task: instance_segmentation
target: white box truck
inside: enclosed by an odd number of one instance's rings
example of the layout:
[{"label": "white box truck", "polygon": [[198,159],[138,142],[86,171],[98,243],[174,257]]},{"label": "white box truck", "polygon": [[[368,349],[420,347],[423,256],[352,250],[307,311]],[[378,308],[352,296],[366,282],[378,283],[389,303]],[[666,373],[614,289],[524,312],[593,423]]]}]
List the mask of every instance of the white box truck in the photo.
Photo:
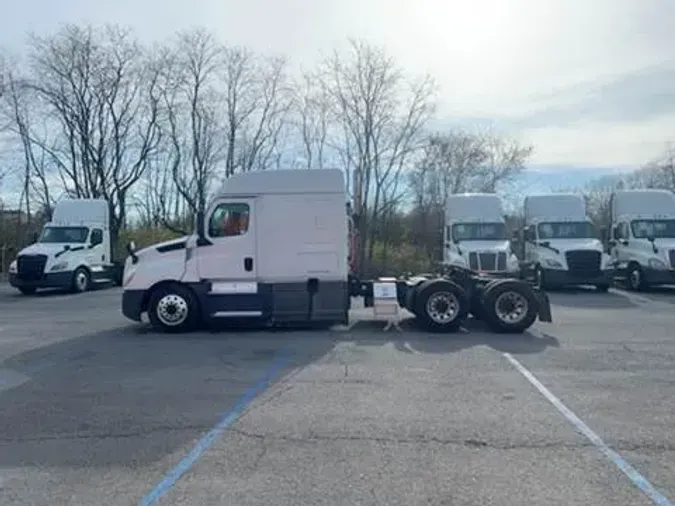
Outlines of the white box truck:
[{"label": "white box truck", "polygon": [[[277,170],[236,174],[228,179],[203,214],[199,213],[194,235],[137,250],[131,242],[127,247],[130,255],[125,264],[123,279],[122,313],[135,322],[146,312],[153,327],[163,332],[179,332],[220,319],[253,319],[268,325],[287,324],[347,324],[351,297],[363,297],[366,307],[373,307],[375,282],[359,280],[349,272],[349,217],[345,209],[347,198],[342,170]],[[473,304],[480,304],[482,317],[492,329],[505,332],[523,332],[537,319],[551,321],[549,300],[522,280],[496,279],[456,267],[451,273],[431,279],[423,277],[395,281],[398,304],[413,312],[427,330],[442,332],[456,330],[467,316]]]},{"label": "white box truck", "polygon": [[616,191],[610,196],[611,231],[609,243],[609,251],[614,263],[617,277],[624,281],[628,288],[637,291],[656,285],[675,284],[675,196],[670,190],[643,189]]},{"label": "white box truck", "polygon": [[600,291],[607,292],[613,280],[613,270],[610,256],[604,253],[602,243],[596,236],[594,228],[586,213],[585,202],[582,196],[574,193],[554,193],[527,196],[524,201],[524,228],[522,234],[524,264],[522,268],[525,275],[534,277],[535,284],[543,289],[567,286],[593,285]]},{"label": "white box truck", "polygon": [[9,283],[23,294],[31,294],[42,288],[65,288],[75,292],[83,292],[97,284],[121,281],[122,264],[113,262],[110,232],[109,205],[107,201],[102,199],[68,199],[57,202],[52,215],[52,220],[44,226],[35,243],[21,250],[9,268]]},{"label": "white box truck", "polygon": [[485,193],[465,193],[449,195],[446,205],[444,253],[443,264],[463,267],[478,272],[482,272],[497,276],[519,277],[519,262],[511,247],[501,200],[498,195]]}]

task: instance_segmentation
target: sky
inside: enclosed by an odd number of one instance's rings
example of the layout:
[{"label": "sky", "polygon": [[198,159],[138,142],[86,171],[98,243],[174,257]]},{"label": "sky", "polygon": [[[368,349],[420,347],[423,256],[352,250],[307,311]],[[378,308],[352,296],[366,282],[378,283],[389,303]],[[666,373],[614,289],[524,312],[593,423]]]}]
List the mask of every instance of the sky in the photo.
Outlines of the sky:
[{"label": "sky", "polygon": [[95,2],[80,0],[27,0],[15,3],[0,16],[0,45],[20,50],[30,29],[38,33],[53,31],[63,22],[116,23],[132,26],[147,41],[163,39],[179,29],[199,25],[215,31],[223,42],[248,46],[257,51],[286,54],[298,66],[311,66],[321,54],[341,45],[350,36],[383,46],[412,76],[429,72],[439,83],[439,110],[435,124],[488,125],[535,146],[531,167],[538,173],[575,173],[577,181],[598,174],[630,170],[656,157],[675,136],[675,7],[673,0],[422,0],[111,0]]}]

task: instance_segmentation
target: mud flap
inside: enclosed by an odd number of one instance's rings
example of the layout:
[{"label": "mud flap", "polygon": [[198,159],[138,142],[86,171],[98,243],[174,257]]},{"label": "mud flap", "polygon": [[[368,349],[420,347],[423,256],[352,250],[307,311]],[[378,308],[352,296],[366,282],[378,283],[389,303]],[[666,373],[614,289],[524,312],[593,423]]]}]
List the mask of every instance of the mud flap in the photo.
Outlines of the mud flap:
[{"label": "mud flap", "polygon": [[552,322],[552,316],[549,298],[546,292],[535,289],[533,290],[538,301],[538,317],[539,321],[550,323]]}]

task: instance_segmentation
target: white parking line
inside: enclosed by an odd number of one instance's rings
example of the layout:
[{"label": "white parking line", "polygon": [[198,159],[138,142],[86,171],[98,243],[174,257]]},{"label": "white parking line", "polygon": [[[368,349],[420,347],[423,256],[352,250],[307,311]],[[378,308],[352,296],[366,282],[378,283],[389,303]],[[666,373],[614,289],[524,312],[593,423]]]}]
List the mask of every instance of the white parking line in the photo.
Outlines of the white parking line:
[{"label": "white parking line", "polygon": [[667,302],[654,300],[625,290],[615,288],[611,288],[610,293],[624,297],[638,306],[643,307],[647,307],[657,309],[672,310],[673,305]]},{"label": "white parking line", "polygon": [[671,502],[660,492],[653,487],[651,483],[617,453],[606,445],[604,441],[575,414],[568,408],[552,393],[527,369],[509,353],[503,353],[504,357],[567,419],[583,435],[602,453],[632,481],[634,485],[644,492],[656,506],[674,506]]}]

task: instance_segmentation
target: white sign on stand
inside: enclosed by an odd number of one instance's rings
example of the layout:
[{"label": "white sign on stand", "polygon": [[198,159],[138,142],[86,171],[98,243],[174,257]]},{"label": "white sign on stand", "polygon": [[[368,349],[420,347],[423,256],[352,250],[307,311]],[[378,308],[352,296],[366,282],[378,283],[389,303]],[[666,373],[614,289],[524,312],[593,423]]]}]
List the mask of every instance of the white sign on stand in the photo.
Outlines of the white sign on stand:
[{"label": "white sign on stand", "polygon": [[386,331],[392,328],[401,332],[399,325],[399,307],[397,293],[397,285],[393,280],[385,279],[381,279],[380,281],[373,284],[373,303],[374,315],[379,318],[386,318],[387,324],[382,331]]}]

